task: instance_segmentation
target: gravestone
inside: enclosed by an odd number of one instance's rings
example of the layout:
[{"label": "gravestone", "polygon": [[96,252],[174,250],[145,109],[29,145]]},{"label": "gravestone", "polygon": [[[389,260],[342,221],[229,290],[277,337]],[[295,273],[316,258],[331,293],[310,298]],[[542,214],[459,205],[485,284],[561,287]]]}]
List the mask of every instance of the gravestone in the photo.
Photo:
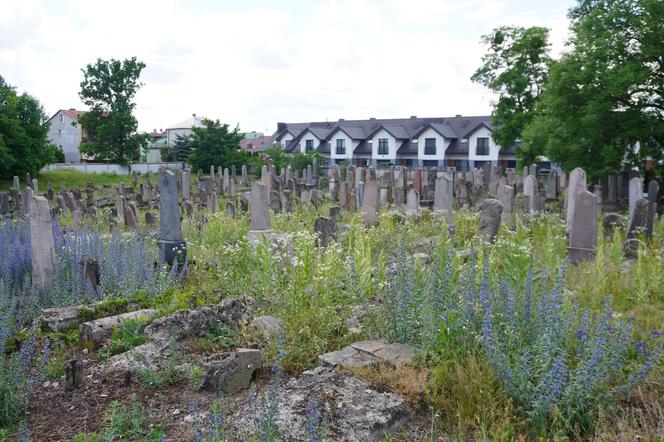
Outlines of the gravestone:
[{"label": "gravestone", "polygon": [[319,247],[327,247],[331,241],[336,239],[338,228],[336,221],[330,217],[317,217],[315,221],[314,228],[315,232],[317,235],[317,243]]},{"label": "gravestone", "polygon": [[480,207],[479,231],[479,235],[482,240],[492,243],[494,242],[499,232],[503,208],[499,201],[492,199],[486,199]]},{"label": "gravestone", "polygon": [[569,237],[568,254],[570,262],[575,265],[585,261],[594,259],[596,251],[597,239],[597,197],[592,193],[586,190],[576,195],[575,200],[575,207],[570,230]]},{"label": "gravestone", "polygon": [[31,244],[32,274],[32,281],[35,288],[40,291],[48,291],[52,284],[52,279],[54,271],[55,247],[52,226],[52,220],[48,200],[42,196],[33,196],[30,206],[29,217],[30,236]]},{"label": "gravestone", "polygon": [[657,198],[659,191],[659,185],[657,181],[655,180],[651,180],[648,184],[648,197],[647,197],[650,202],[657,203]]},{"label": "gravestone", "polygon": [[513,209],[514,188],[506,185],[498,187],[497,198],[503,208],[501,219],[502,217],[502,222],[510,226],[510,228],[514,227],[514,220],[512,215]]},{"label": "gravestone", "polygon": [[441,211],[445,213],[446,223],[450,226],[452,223],[452,214],[453,192],[453,183],[451,177],[446,173],[444,173],[436,179],[435,187],[434,202],[433,207],[434,211]]},{"label": "gravestone", "polygon": [[207,199],[207,207],[210,213],[214,214],[217,210],[217,205],[218,199],[216,191],[213,191],[208,194]]},{"label": "gravestone", "polygon": [[536,209],[536,204],[537,192],[538,188],[536,179],[533,175],[529,175],[524,178],[523,193],[527,199],[527,213],[531,214],[535,213]]},{"label": "gravestone", "polygon": [[576,203],[576,195],[587,190],[586,179],[586,174],[584,170],[577,167],[570,173],[568,187],[567,187],[566,210],[566,226],[568,233],[571,228],[572,220],[574,216],[574,212]]},{"label": "gravestone", "polygon": [[226,216],[229,218],[234,218],[236,209],[234,203],[230,201],[229,200],[226,204]]},{"label": "gravestone", "polygon": [[645,198],[641,198],[636,202],[629,224],[627,235],[627,239],[637,238],[643,233],[647,238],[649,233],[647,230],[648,226],[648,221],[651,211],[651,204],[649,200]]},{"label": "gravestone", "polygon": [[184,261],[186,254],[186,245],[182,235],[179,199],[175,174],[170,170],[166,169],[159,174],[159,186],[160,190],[159,203],[159,215],[160,227],[158,245],[161,261],[172,265],[176,259]]},{"label": "gravestone", "polygon": [[151,212],[147,211],[144,216],[145,218],[146,225],[151,226],[155,225],[156,224],[156,220],[154,214]]},{"label": "gravestone", "polygon": [[186,169],[182,174],[182,198],[185,200],[190,200],[191,198],[191,173],[189,169]]},{"label": "gravestone", "polygon": [[643,179],[639,177],[634,177],[629,180],[629,212],[630,218],[634,211],[636,204],[643,196]]},{"label": "gravestone", "polygon": [[617,213],[606,213],[603,218],[603,235],[610,238],[617,229],[625,228],[627,224],[625,218],[621,215]]},{"label": "gravestone", "polygon": [[410,188],[407,193],[406,200],[406,213],[410,215],[418,215],[420,207],[420,198],[418,192],[414,188]]},{"label": "gravestone", "polygon": [[271,235],[271,223],[269,211],[269,205],[267,187],[265,183],[259,181],[254,183],[253,182],[250,198],[250,208],[251,212],[250,223],[250,229],[248,235],[248,239],[251,241],[258,240],[263,237]]},{"label": "gravestone", "polygon": [[363,184],[362,211],[362,217],[366,226],[375,226],[378,222],[377,204],[378,200],[378,190],[375,182],[368,182]]}]

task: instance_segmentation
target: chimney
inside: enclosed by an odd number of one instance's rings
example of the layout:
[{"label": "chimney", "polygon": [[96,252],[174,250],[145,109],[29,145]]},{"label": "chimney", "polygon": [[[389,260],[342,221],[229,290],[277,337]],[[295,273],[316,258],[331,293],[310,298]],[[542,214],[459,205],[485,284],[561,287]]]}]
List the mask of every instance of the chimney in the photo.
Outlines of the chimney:
[{"label": "chimney", "polygon": [[369,120],[373,121],[377,119],[375,117],[371,117],[370,116]]},{"label": "chimney", "polygon": [[460,114],[456,114],[455,116],[456,118],[460,118],[463,116]]},{"label": "chimney", "polygon": [[411,119],[415,119],[418,117],[415,115],[410,116]]},{"label": "chimney", "polygon": [[196,118],[194,117],[196,117],[196,113],[192,113],[192,117]]},{"label": "chimney", "polygon": [[77,109],[73,108],[69,108],[70,111],[74,111]]},{"label": "chimney", "polygon": [[277,125],[277,132],[280,132],[286,129],[286,123],[280,122],[278,122]]},{"label": "chimney", "polygon": [[340,118],[339,121],[339,122],[343,122],[346,120],[344,118]]}]

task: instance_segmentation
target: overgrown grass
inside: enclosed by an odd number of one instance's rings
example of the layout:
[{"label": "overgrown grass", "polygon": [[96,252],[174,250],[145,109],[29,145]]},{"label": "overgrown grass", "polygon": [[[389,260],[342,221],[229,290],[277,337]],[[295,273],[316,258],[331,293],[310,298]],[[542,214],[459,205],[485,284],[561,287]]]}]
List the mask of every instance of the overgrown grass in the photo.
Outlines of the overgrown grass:
[{"label": "overgrown grass", "polygon": [[[47,183],[50,182],[54,190],[58,192],[63,185],[66,190],[76,187],[84,189],[88,182],[92,182],[95,186],[110,185],[116,185],[122,182],[129,184],[132,178],[128,175],[119,175],[115,173],[86,173],[77,171],[70,169],[62,169],[42,172],[31,178],[38,178],[40,193],[45,192],[47,188]],[[13,184],[11,180],[0,180],[0,191],[8,191]],[[25,177],[21,176],[21,187],[25,186],[24,179]]]}]

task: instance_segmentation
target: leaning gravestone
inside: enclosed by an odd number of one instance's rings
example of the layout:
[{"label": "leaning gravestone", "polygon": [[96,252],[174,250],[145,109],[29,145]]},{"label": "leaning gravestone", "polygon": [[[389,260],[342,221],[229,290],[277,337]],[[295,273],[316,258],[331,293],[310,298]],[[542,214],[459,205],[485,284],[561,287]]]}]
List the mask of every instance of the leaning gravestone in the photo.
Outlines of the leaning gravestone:
[{"label": "leaning gravestone", "polygon": [[50,209],[47,199],[42,196],[36,196],[32,198],[30,206],[29,218],[31,247],[32,269],[32,281],[34,286],[40,291],[47,291],[51,286],[54,269],[54,260],[55,250]]},{"label": "leaning gravestone", "polygon": [[592,193],[586,190],[576,195],[574,214],[572,221],[569,237],[568,255],[571,263],[575,265],[588,260],[592,260],[595,256],[597,240],[597,197]]},{"label": "leaning gravestone", "polygon": [[496,199],[486,199],[480,207],[479,235],[482,240],[493,243],[495,240],[498,234],[500,226],[503,207]]},{"label": "leaning gravestone", "polygon": [[186,244],[182,236],[180,210],[176,178],[175,174],[170,170],[165,170],[160,173],[159,181],[160,193],[159,200],[160,234],[158,242],[161,261],[172,265],[176,258],[184,260],[186,256]]}]

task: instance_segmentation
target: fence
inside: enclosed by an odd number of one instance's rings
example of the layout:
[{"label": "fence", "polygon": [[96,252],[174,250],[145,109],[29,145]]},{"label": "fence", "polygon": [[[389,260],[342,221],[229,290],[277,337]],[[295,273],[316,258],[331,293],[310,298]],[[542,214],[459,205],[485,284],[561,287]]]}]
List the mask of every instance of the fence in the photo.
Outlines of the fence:
[{"label": "fence", "polygon": [[62,170],[73,170],[86,173],[114,173],[120,175],[129,175],[132,171],[140,174],[151,173],[156,173],[162,166],[172,170],[185,169],[185,163],[181,162],[162,162],[160,163],[142,163],[130,164],[128,168],[124,166],[117,164],[87,163],[74,164],[66,163],[56,163],[45,166],[41,171]]}]

